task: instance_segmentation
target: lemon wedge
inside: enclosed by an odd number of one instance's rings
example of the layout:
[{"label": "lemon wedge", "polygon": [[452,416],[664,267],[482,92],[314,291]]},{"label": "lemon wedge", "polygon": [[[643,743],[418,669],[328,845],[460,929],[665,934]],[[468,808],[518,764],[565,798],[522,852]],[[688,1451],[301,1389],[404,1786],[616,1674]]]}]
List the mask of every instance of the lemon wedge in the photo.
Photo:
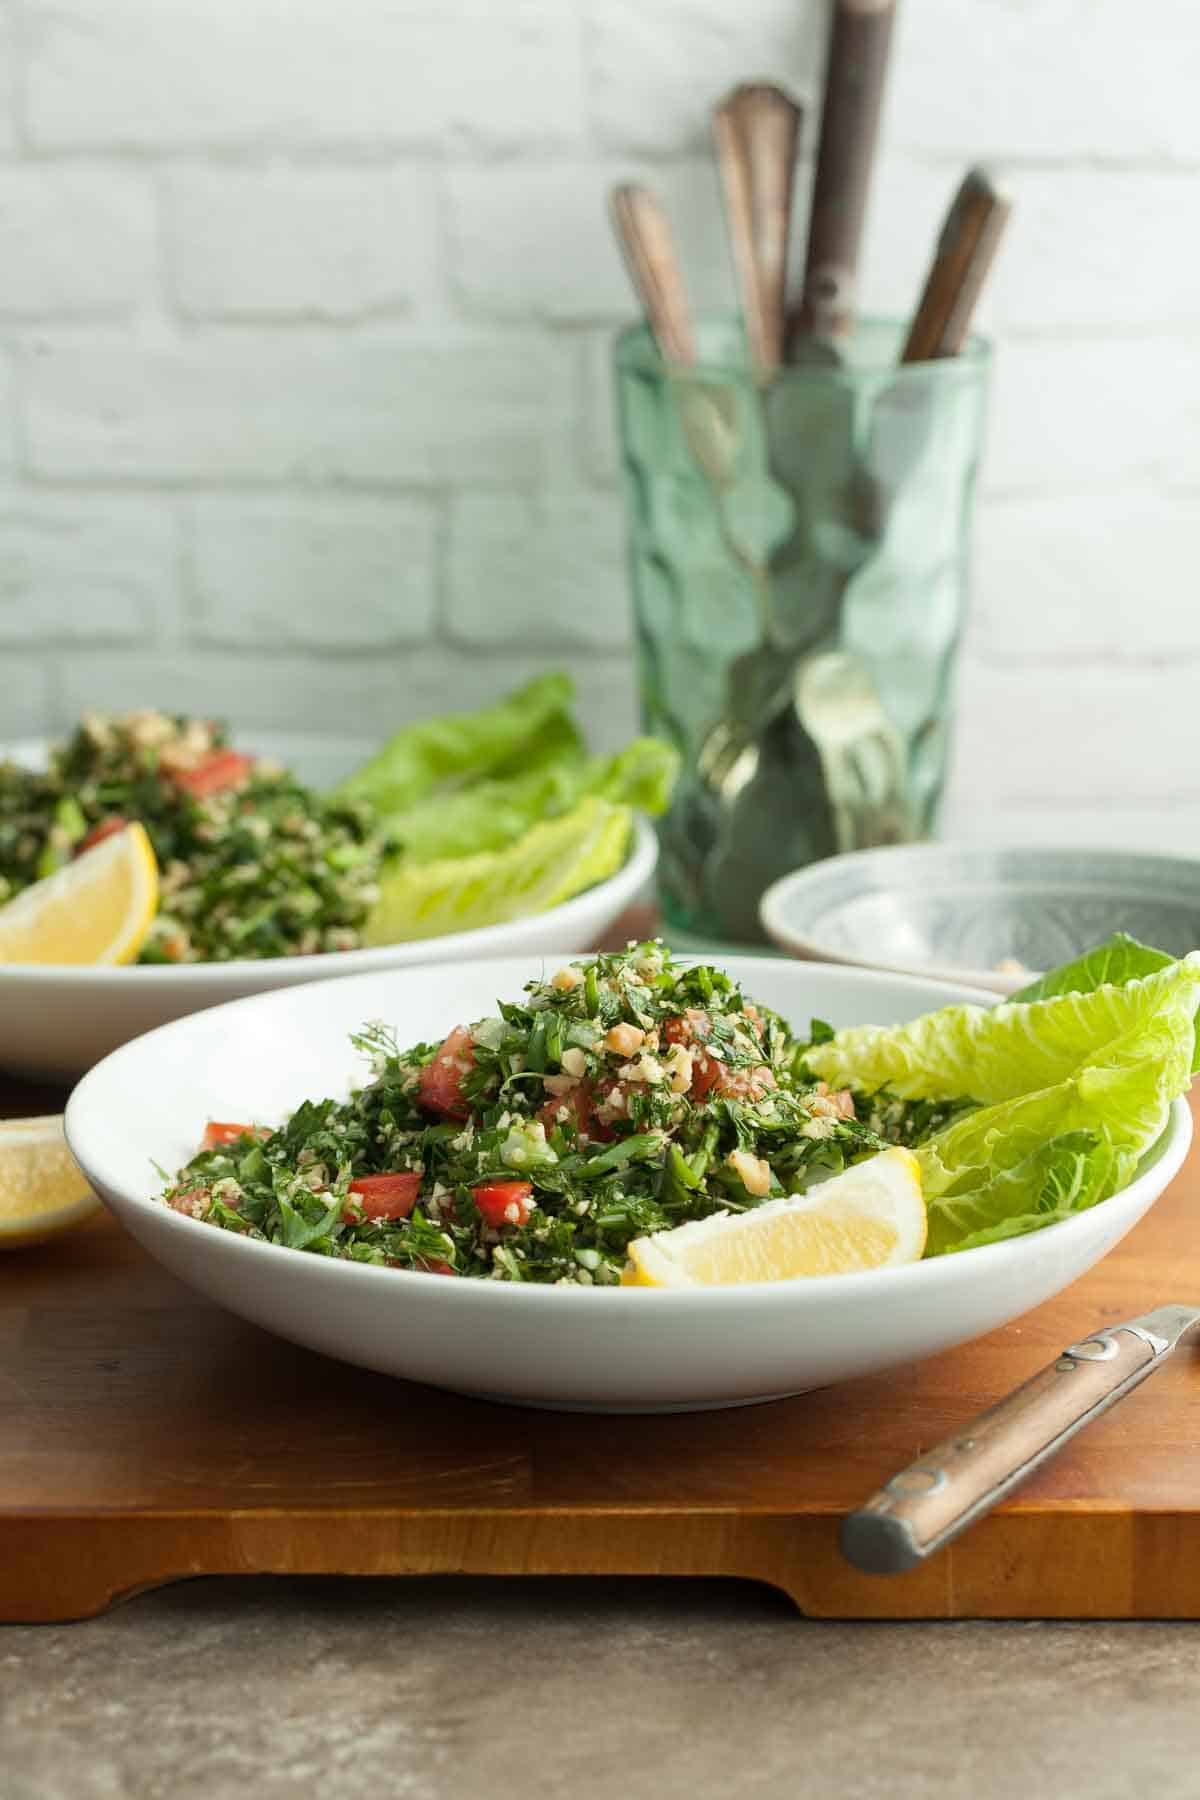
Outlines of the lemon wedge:
[{"label": "lemon wedge", "polygon": [[100,1204],[69,1153],[63,1133],[62,1116],[50,1116],[0,1122],[0,1250],[37,1243],[84,1220],[98,1209]]},{"label": "lemon wedge", "polygon": [[142,824],[134,822],[105,839],[50,876],[30,886],[0,908],[0,963],[75,964],[123,964],[135,959],[155,915],[158,903],[158,871],[153,848]]},{"label": "lemon wedge", "polygon": [[723,1213],[631,1242],[622,1285],[664,1287],[700,1287],[844,1273],[907,1264],[920,1259],[926,1240],[926,1212],[917,1160],[908,1149],[892,1147],[799,1196],[783,1197],[740,1215]]}]

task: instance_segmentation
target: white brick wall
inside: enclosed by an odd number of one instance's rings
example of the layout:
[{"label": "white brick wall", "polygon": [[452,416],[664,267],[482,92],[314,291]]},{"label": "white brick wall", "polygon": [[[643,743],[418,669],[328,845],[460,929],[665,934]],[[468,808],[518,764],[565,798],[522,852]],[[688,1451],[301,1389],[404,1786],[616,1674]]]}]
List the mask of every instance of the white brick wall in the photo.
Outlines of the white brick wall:
[{"label": "white brick wall", "polygon": [[[609,339],[631,304],[604,218],[607,188],[629,175],[652,178],[672,209],[697,304],[725,306],[731,293],[706,136],[706,107],[736,79],[773,74],[813,101],[826,37],[823,0],[93,0],[0,0],[0,735],[63,727],[82,704],[163,701],[275,726],[314,721],[332,732],[382,731],[415,710],[480,701],[552,658],[580,674],[585,716],[605,743],[633,728],[630,628],[609,386]],[[1200,238],[1200,27],[1190,0],[902,0],[863,281],[865,305],[886,312],[911,305],[939,214],[965,162],[985,153],[1006,173],[1018,210],[984,314],[999,347],[949,827],[968,836],[1182,843],[1200,823]]]},{"label": "white brick wall", "polygon": [[209,498],[196,501],[191,510],[191,544],[185,563],[198,643],[258,649],[379,650],[429,641],[435,631],[437,512],[428,500],[355,496],[294,501]]},{"label": "white brick wall", "polygon": [[198,319],[349,320],[412,314],[435,289],[434,197],[429,183],[417,169],[274,169],[192,169],[168,174],[163,193],[163,229],[169,291],[183,316]]}]

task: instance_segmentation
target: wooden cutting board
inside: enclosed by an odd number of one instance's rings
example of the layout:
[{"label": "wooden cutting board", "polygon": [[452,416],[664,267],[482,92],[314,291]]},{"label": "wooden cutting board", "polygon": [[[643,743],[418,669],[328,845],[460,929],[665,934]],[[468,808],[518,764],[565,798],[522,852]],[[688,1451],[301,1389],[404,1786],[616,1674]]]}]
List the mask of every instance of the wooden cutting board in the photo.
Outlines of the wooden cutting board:
[{"label": "wooden cutting board", "polygon": [[[886,1375],[755,1408],[668,1417],[610,1418],[508,1409],[365,1373],[280,1342],[199,1298],[160,1270],[107,1214],[50,1246],[0,1256],[0,1621],[53,1621],[93,1615],[119,1596],[188,1575],[257,1572],[385,1575],[442,1573],[722,1575],[755,1578],[783,1588],[807,1615],[835,1618],[1200,1618],[1200,1359],[1182,1351],[1143,1387],[1077,1438],[1017,1495],[924,1567],[899,1577],[866,1577],[845,1564],[837,1547],[838,1520],[890,1474],[1096,1327],[1173,1299],[1200,1299],[1200,1157],[1194,1156],[1151,1215],[1099,1266],[1050,1304],[976,1343]],[[63,1096],[0,1083],[0,1116],[56,1109]]]}]

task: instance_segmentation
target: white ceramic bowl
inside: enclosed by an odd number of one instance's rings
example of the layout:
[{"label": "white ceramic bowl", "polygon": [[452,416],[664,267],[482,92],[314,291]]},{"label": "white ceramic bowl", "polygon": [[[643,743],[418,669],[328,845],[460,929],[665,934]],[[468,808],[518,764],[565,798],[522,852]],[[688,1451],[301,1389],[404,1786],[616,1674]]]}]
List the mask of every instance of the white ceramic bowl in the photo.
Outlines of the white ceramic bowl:
[{"label": "white ceramic bowl", "polygon": [[[630,856],[616,875],[557,907],[497,926],[375,948],[294,958],[273,958],[174,966],[146,965],[119,967],[0,965],[0,1067],[27,1076],[73,1078],[137,1035],[182,1016],[246,996],[334,977],[453,960],[521,953],[536,955],[552,946],[577,952],[592,946],[651,879],[657,858],[657,839],[651,826],[639,817]],[[370,748],[358,740],[249,736],[246,748],[287,763],[315,785],[325,785],[366,757]],[[32,742],[0,749],[0,759],[12,754],[34,767],[44,755],[44,745]]]},{"label": "white ceramic bowl", "polygon": [[[372,1017],[393,1022],[404,1040],[435,1039],[454,1025],[493,1013],[496,998],[515,997],[539,964],[525,958],[387,972],[255,997],[171,1024],[117,1051],[82,1080],[65,1116],[69,1145],[98,1192],[146,1249],[177,1276],[232,1311],[286,1338],[372,1370],[512,1402],[601,1411],[677,1410],[748,1403],[903,1364],[987,1332],[1054,1295],[1108,1251],[1144,1213],[1178,1169],[1190,1140],[1190,1114],[1181,1101],[1134,1183],[1104,1204],[1031,1236],[894,1270],[698,1292],[516,1285],[376,1269],[254,1242],[186,1218],[158,1203],[155,1162],[173,1170],[193,1154],[207,1117],[277,1121],[305,1097],[342,1096],[362,1069],[347,1034]],[[723,963],[744,986],[802,1027],[812,1013],[836,1024],[897,1023],[955,999],[988,997],[922,980],[762,958],[727,958]]]},{"label": "white ceramic bowl", "polygon": [[[762,925],[770,939],[795,956],[964,982],[1005,995],[1018,991],[1043,971],[1070,960],[1119,930],[1181,957],[1200,944],[1200,859],[1118,851],[1035,847],[979,848],[929,844],[886,847],[838,855],[791,872],[771,885],[759,902]],[[1002,967],[1010,959],[1021,966],[1015,971]]]}]

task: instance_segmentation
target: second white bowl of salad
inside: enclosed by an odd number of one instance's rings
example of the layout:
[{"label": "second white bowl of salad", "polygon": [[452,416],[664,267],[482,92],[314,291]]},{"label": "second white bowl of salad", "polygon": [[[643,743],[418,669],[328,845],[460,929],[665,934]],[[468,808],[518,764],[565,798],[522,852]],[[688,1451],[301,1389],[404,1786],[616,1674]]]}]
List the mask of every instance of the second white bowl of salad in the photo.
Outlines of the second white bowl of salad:
[{"label": "second white bowl of salad", "polygon": [[67,1108],[67,1140],[89,1179],[133,1234],[176,1275],[234,1311],[289,1339],[374,1370],[510,1401],[608,1411],[742,1404],[900,1364],[986,1332],[1056,1293],[1107,1251],[1154,1202],[1187,1152],[1200,956],[1095,985],[1085,964],[1024,1005],[1004,1005],[927,980],[755,958],[729,958],[719,968],[677,963],[654,941],[604,958],[518,959],[387,972],[257,997],[173,1023],[116,1052],[81,1081]]},{"label": "second white bowl of salad", "polygon": [[589,946],[643,889],[654,871],[657,845],[645,816],[665,806],[675,769],[674,752],[654,739],[637,739],[613,756],[588,755],[573,716],[568,678],[551,672],[483,711],[417,721],[363,759],[346,742],[323,771],[287,766],[320,753],[320,740],[230,739],[212,723],[157,711],[87,716],[64,744],[0,747],[0,1066],[26,1074],[73,1076],[142,1031],[209,1005],[318,978],[442,959]]}]

